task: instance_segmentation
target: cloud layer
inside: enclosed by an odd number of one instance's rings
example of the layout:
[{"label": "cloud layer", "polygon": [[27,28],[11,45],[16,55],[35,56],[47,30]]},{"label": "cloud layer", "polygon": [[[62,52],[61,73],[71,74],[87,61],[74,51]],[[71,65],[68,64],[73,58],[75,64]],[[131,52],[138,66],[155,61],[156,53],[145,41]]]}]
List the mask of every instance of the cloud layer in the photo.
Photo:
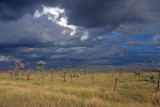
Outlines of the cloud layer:
[{"label": "cloud layer", "polygon": [[[156,58],[159,57],[160,48],[160,32],[158,28],[160,27],[160,17],[159,13],[160,9],[160,0],[22,0],[1,0],[0,3],[0,59],[1,63],[4,62],[13,61],[13,59],[20,58],[25,61],[29,61],[34,62],[40,59],[47,61],[50,66],[55,65],[60,66],[64,65],[67,58],[70,58],[76,66],[84,64],[89,65],[100,65],[132,63],[140,62],[144,62],[148,58],[153,57],[156,61],[160,61]],[[128,58],[124,62],[119,55],[118,49],[123,49],[126,54],[127,54]]]}]

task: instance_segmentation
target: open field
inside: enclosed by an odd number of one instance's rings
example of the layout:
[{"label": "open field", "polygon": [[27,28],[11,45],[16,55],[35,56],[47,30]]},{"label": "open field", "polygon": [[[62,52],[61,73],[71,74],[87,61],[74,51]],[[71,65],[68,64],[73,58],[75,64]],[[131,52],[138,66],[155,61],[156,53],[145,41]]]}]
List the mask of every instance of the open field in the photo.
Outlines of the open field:
[{"label": "open field", "polygon": [[[0,107],[160,107],[160,91],[156,94],[154,92],[157,86],[158,85],[143,80],[143,78],[134,77],[134,73],[125,73],[120,77],[118,73],[110,73],[80,74],[76,74],[80,77],[76,77],[71,80],[68,73],[66,77],[66,82],[64,82],[62,77],[57,73],[54,74],[53,81],[50,75],[46,76],[44,79],[44,86],[41,85],[41,76],[35,74],[30,76],[30,80],[26,80],[26,78],[17,80],[14,78],[11,79],[9,73],[0,73]],[[115,85],[115,78],[118,78],[116,91],[113,91]],[[90,75],[94,75],[94,85],[93,80]],[[154,74],[158,79],[158,73],[154,73]],[[146,75],[146,73],[143,74]]]}]

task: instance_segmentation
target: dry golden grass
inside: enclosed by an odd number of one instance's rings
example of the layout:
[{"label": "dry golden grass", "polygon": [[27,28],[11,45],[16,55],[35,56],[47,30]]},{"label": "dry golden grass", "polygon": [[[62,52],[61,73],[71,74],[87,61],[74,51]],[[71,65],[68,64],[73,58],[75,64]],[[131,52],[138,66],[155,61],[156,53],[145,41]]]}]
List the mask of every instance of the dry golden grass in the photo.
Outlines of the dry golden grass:
[{"label": "dry golden grass", "polygon": [[[31,80],[24,80],[18,79],[20,80],[10,79],[10,78],[8,74],[0,74],[0,107],[159,107],[160,103],[160,92],[156,93],[153,93],[154,90],[155,92],[156,84],[149,83],[144,81],[140,81],[143,79],[136,78],[138,79],[134,79],[133,76],[134,77],[132,73],[127,73],[123,74],[123,77],[121,77],[121,81],[118,81],[117,86],[117,88],[115,92],[113,92],[115,78],[118,77],[118,74],[114,74],[112,78],[109,74],[102,73],[99,75],[100,74],[95,74],[95,85],[93,85],[91,79],[89,78],[91,74],[83,75],[79,75],[79,78],[74,78],[72,82],[71,82],[69,77],[66,78],[67,82],[63,82],[62,78],[57,75],[54,75],[54,80],[52,81],[50,76],[46,77],[45,80],[45,85],[41,87],[41,80],[40,76],[33,75],[31,76]],[[124,80],[122,80],[126,78],[133,78],[133,79]]]}]

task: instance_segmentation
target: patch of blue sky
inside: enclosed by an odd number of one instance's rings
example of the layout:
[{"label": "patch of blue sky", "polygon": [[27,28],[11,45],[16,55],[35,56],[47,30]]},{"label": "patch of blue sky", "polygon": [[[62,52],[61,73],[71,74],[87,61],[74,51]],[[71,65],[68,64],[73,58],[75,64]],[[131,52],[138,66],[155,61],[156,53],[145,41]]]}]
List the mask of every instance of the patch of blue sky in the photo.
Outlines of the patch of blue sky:
[{"label": "patch of blue sky", "polygon": [[157,34],[145,34],[142,36],[130,36],[126,37],[128,36],[117,35],[121,38],[119,39],[126,40],[136,40],[145,42],[145,41],[150,39]]},{"label": "patch of blue sky", "polygon": [[138,51],[149,52],[147,51],[151,52],[155,52],[156,51],[155,48],[156,47],[150,46],[145,47],[147,46],[138,46],[132,47],[126,46],[124,47],[132,50]]}]

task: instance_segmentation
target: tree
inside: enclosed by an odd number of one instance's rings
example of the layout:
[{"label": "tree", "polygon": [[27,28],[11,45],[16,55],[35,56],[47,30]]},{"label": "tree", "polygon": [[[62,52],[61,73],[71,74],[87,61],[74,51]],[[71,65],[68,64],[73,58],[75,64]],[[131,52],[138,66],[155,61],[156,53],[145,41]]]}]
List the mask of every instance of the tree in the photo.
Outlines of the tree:
[{"label": "tree", "polygon": [[32,70],[30,68],[30,62],[26,62],[28,63],[26,65],[27,69],[25,73],[25,74],[27,78],[27,80],[29,80],[31,75],[32,75]]},{"label": "tree", "polygon": [[157,87],[155,92],[157,93],[159,89],[160,76],[160,68],[159,70],[160,66],[160,65],[158,65],[156,66],[153,62],[152,58],[149,59],[145,61],[149,62],[154,70],[154,71],[158,72],[159,76],[158,77],[157,83]]},{"label": "tree", "polygon": [[39,60],[37,63],[40,67],[41,76],[42,80],[42,86],[44,86],[44,76],[47,76],[47,74],[45,74],[44,69],[44,65],[47,64],[43,61]]},{"label": "tree", "polygon": [[50,72],[52,79],[53,82],[53,78],[55,71],[55,69],[51,69]]},{"label": "tree", "polygon": [[[22,62],[21,64],[21,59],[16,59],[15,62],[15,68],[14,72],[15,72],[16,79],[18,79],[19,73],[20,72],[21,72],[23,76],[23,70],[22,69],[24,68],[24,64]],[[23,79],[23,78],[22,77],[22,79]]]}]

